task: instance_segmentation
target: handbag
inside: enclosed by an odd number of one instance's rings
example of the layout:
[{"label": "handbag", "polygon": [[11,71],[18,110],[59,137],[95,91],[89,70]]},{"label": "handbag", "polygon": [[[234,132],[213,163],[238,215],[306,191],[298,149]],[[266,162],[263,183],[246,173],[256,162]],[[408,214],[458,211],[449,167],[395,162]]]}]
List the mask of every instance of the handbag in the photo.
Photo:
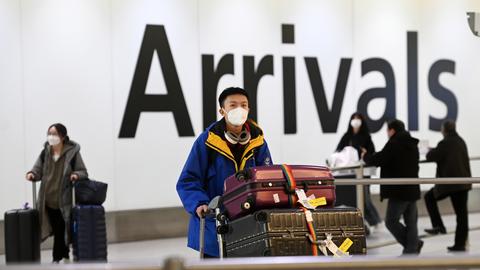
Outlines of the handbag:
[{"label": "handbag", "polygon": [[98,181],[86,179],[87,180],[79,180],[74,183],[75,190],[74,188],[75,198],[76,204],[83,205],[102,205],[106,198],[108,184]]}]

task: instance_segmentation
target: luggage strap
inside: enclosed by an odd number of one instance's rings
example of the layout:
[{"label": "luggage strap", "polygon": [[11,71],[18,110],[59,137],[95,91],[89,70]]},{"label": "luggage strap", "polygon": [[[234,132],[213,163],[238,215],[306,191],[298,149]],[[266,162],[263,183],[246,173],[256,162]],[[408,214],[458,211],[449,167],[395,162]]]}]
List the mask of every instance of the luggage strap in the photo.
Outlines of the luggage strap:
[{"label": "luggage strap", "polygon": [[[281,164],[281,168],[286,180],[286,192],[288,196],[289,204],[294,207],[299,199],[298,195],[296,191],[296,182],[291,169],[289,165],[285,164]],[[313,217],[311,211],[304,207],[300,207],[304,212],[309,232],[314,241],[311,241],[311,245],[312,251],[313,256],[318,256],[318,252],[316,240],[316,235],[315,230],[313,224]]]},{"label": "luggage strap", "polygon": [[280,165],[282,171],[285,177],[286,183],[286,192],[288,196],[289,204],[292,208],[295,207],[295,206],[297,202],[297,198],[295,190],[296,190],[296,182],[291,169],[289,165],[285,164],[281,164],[283,165]]},{"label": "luggage strap", "polygon": [[[317,238],[313,224],[313,217],[311,211],[304,207],[302,207],[302,209],[304,212],[307,224],[307,227],[309,231],[308,237],[311,238],[311,241],[312,255],[314,256],[318,256],[318,252],[317,245],[318,245]],[[323,250],[321,248],[321,246],[318,246],[320,250],[322,250],[323,253]],[[327,256],[326,252],[323,254]]]},{"label": "luggage strap", "polygon": [[328,255],[327,249],[332,253],[334,257],[349,257],[349,253],[345,251],[352,244],[351,240],[347,238],[350,242],[349,244],[348,242],[345,248],[343,246],[339,247],[332,241],[332,235],[329,233],[325,233],[326,239],[324,240],[317,240],[309,234],[307,234],[307,236],[310,241],[310,242],[315,243],[325,256],[329,256]]}]

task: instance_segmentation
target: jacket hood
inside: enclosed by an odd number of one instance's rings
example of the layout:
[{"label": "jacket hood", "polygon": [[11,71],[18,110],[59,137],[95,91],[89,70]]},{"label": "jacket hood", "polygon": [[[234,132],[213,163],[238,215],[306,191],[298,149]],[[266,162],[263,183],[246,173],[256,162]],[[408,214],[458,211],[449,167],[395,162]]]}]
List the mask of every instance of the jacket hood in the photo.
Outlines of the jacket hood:
[{"label": "jacket hood", "polygon": [[[72,151],[76,152],[80,151],[80,145],[74,141],[70,140],[67,142],[66,142],[64,146],[66,149],[65,148],[65,153],[74,150]],[[48,152],[50,152],[50,148],[48,142],[45,142],[44,144],[44,148],[47,149]]]}]

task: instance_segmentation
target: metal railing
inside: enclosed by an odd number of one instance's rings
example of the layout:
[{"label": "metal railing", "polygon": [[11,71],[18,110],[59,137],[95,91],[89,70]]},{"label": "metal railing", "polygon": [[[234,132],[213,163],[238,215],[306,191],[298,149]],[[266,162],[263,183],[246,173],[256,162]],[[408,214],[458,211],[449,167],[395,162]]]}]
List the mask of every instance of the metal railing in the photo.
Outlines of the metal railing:
[{"label": "metal railing", "polygon": [[330,257],[271,257],[241,258],[194,260],[186,260],[181,258],[175,257],[168,258],[162,262],[144,262],[93,264],[85,263],[81,264],[55,265],[48,264],[14,265],[0,267],[1,269],[44,270],[56,269],[81,270],[196,270],[302,270],[325,269],[441,269],[480,269],[480,256],[476,255],[466,255],[462,254],[453,256],[423,257],[389,257],[367,256],[356,256],[341,259]]},{"label": "metal railing", "polygon": [[[363,169],[371,168],[375,168],[375,166],[367,166],[359,164],[360,165],[356,165],[339,167],[330,168],[331,171],[333,172],[345,170],[352,170],[364,168]],[[471,161],[476,161],[480,160],[480,156],[473,156],[468,159]],[[430,163],[434,163],[434,161],[420,160],[419,163],[421,164]]]},{"label": "metal railing", "polygon": [[164,270],[263,270],[299,270],[322,269],[465,269],[480,268],[480,256],[461,255],[460,256],[442,257],[378,257],[360,256],[343,259],[338,259],[330,257],[295,257],[245,258],[218,260],[210,260],[190,262],[185,262],[180,259],[167,259]]},{"label": "metal railing", "polygon": [[[331,172],[339,172],[346,171],[355,176],[355,178],[351,178],[335,179],[335,185],[356,185],[356,198],[357,208],[364,214],[364,194],[363,185],[374,185],[378,184],[385,185],[401,185],[424,184],[473,184],[480,183],[480,178],[476,177],[448,178],[377,178],[373,179],[369,178],[364,178],[364,174],[365,170],[370,170],[377,167],[371,166],[365,166],[362,164],[352,166],[348,166],[331,168]],[[480,160],[480,156],[473,156],[468,159],[474,161]],[[421,160],[419,163],[423,164],[428,163],[434,163],[433,161]]]},{"label": "metal railing", "polygon": [[480,183],[480,177],[458,177],[456,178],[362,178],[358,179],[354,178],[350,179],[335,179],[335,185],[377,185],[375,184],[384,185],[404,185],[427,184],[473,184]]}]

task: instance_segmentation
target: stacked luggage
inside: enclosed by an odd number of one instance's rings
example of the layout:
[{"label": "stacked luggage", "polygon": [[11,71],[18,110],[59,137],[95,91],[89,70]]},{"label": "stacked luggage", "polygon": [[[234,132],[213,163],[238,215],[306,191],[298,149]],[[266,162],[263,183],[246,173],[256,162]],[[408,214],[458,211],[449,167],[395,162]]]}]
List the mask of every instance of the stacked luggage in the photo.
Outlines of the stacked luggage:
[{"label": "stacked luggage", "polygon": [[74,184],[74,189],[76,204],[72,211],[73,222],[72,235],[73,256],[75,261],[107,261],[107,238],[105,216],[105,212],[104,208],[101,204],[105,201],[107,188],[107,184],[101,182],[90,180],[82,180]]},{"label": "stacked luggage", "polygon": [[335,192],[334,179],[329,169],[325,167],[315,166],[274,165],[248,169],[226,179],[224,196],[222,197],[226,220],[217,231],[222,233],[223,241],[220,246],[228,257],[283,256],[320,255],[340,257],[358,254],[362,255],[366,254],[366,240],[363,220],[361,212],[355,208],[334,208],[335,200]]}]

